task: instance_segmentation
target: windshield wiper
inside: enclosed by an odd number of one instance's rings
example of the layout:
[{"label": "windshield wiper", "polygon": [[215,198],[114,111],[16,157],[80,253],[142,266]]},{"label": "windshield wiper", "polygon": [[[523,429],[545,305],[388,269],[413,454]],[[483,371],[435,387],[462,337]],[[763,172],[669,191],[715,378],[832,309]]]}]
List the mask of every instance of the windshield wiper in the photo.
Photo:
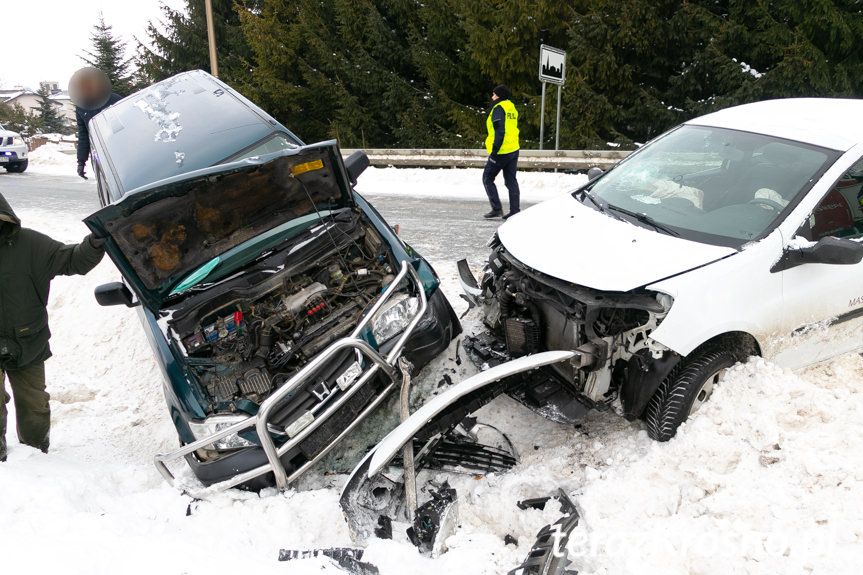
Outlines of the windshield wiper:
[{"label": "windshield wiper", "polygon": [[645,214],[632,211],[611,204],[607,204],[608,209],[613,210],[631,217],[639,222],[643,223],[652,227],[658,231],[665,233],[672,236],[679,237],[680,233],[667,226],[658,222]]},{"label": "windshield wiper", "polygon": [[596,207],[599,212],[604,212],[605,208],[590,192],[587,188],[583,188],[580,192],[583,198],[585,197],[590,200],[592,204]]}]

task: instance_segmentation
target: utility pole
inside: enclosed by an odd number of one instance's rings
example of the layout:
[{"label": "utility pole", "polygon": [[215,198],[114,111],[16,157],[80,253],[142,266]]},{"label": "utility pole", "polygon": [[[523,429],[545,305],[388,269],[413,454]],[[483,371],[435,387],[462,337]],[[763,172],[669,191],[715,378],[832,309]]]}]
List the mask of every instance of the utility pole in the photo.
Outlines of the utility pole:
[{"label": "utility pole", "polygon": [[218,66],[215,39],[213,14],[212,5],[212,0],[205,0],[205,6],[207,26],[210,63],[212,75],[218,78]]}]

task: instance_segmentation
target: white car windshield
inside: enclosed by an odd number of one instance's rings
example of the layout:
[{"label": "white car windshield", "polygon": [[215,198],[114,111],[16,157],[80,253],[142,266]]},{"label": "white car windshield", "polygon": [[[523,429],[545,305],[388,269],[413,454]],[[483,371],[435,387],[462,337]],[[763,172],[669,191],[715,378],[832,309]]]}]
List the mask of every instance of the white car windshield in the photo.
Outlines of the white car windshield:
[{"label": "white car windshield", "polygon": [[685,125],[667,134],[634,154],[587,188],[587,192],[597,206],[611,215],[670,234],[708,243],[738,247],[769,233],[840,154],[832,150],[767,136],[726,129]]}]

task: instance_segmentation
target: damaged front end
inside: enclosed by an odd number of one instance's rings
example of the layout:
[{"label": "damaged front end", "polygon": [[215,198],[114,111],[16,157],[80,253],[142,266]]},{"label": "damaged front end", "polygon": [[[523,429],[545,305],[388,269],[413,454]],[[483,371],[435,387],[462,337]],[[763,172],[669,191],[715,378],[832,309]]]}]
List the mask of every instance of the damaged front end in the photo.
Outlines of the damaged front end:
[{"label": "damaged front end", "polygon": [[[202,482],[224,488],[242,484],[254,487],[254,479],[271,474],[277,487],[283,489],[330,450],[387,397],[401,379],[393,366],[430,306],[415,268],[405,261],[380,298],[369,300],[360,323],[338,321],[345,314],[352,316],[363,314],[364,297],[354,294],[351,302],[338,304],[339,298],[312,284],[287,297],[276,295],[275,309],[266,314],[268,299],[250,306],[250,310],[216,320],[216,328],[204,324],[182,339],[186,346],[197,344],[189,360],[188,377],[193,377],[205,388],[212,415],[199,424],[197,439],[176,450],[155,456],[157,467],[166,479],[174,481],[167,463],[184,457]],[[383,346],[373,338],[384,334],[386,314],[412,299],[411,309],[391,345]],[[309,317],[330,307],[332,320],[311,321]],[[182,317],[170,321],[169,334],[182,323]],[[207,469],[212,466],[227,475],[209,475]],[[220,339],[204,345],[213,330]]]},{"label": "damaged front end", "polygon": [[549,351],[517,359],[492,367],[463,381],[427,402],[387,436],[357,465],[344,487],[340,501],[354,539],[360,544],[373,537],[392,538],[398,533],[405,534],[420,550],[433,556],[443,552],[445,540],[456,524],[457,490],[465,478],[474,479],[485,474],[506,472],[518,463],[518,455],[510,439],[498,429],[478,422],[472,415],[496,397],[521,385],[522,376],[548,366],[571,360],[575,353],[568,351]]},{"label": "damaged front end", "polygon": [[[90,228],[107,238],[106,248],[137,297],[150,341],[165,375],[165,395],[183,447],[155,456],[158,469],[171,482],[174,476],[167,463],[184,459],[204,486],[263,488],[274,484],[283,489],[329,451],[385,399],[402,379],[394,365],[402,354],[422,368],[461,330],[457,318],[443,295],[432,267],[410,249],[363,199],[353,194],[336,144],[322,143],[206,170],[136,192],[88,217]],[[113,283],[97,290],[101,302],[133,304],[127,287]]]},{"label": "damaged front end", "polygon": [[669,311],[673,301],[670,295],[641,289],[624,292],[601,291],[563,281],[532,269],[517,260],[495,238],[491,244],[492,251],[479,283],[475,280],[465,259],[459,262],[458,268],[466,299],[473,305],[481,308],[488,331],[478,336],[465,338],[465,347],[472,360],[481,368],[550,349],[573,350],[573,359],[547,368],[509,393],[513,398],[552,421],[575,424],[590,408],[612,407],[631,420],[640,416],[656,388],[679,360],[679,356],[650,337]]}]

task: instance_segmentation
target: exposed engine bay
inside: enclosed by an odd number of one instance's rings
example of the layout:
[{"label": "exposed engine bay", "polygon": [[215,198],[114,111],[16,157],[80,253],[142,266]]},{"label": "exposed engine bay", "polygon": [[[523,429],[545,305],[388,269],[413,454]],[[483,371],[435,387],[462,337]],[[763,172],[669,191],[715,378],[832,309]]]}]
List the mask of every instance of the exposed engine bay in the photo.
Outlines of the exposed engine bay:
[{"label": "exposed engine bay", "polygon": [[[211,413],[254,412],[271,391],[281,386],[321,350],[352,331],[363,312],[394,278],[388,252],[374,228],[364,225],[359,214],[346,209],[332,219],[320,223],[284,242],[241,273],[207,289],[207,296],[198,303],[195,296],[188,298],[168,322],[170,335],[188,357],[189,373],[206,393]],[[298,392],[289,412],[303,413],[332,395],[336,386],[347,388],[360,373],[360,366],[345,372],[355,358],[347,353],[343,361],[332,362],[334,374],[342,376],[336,383],[325,377],[315,379],[303,393]]]},{"label": "exposed engine bay", "polygon": [[[480,294],[475,300],[483,309],[484,322],[491,332],[465,341],[469,355],[477,364],[492,366],[519,357],[547,350],[573,350],[577,353],[572,360],[550,367],[510,395],[549,418],[564,423],[576,422],[590,408],[614,402],[631,369],[642,369],[641,358],[648,362],[662,357],[668,350],[648,337],[666,315],[671,303],[663,300],[666,296],[642,290],[624,293],[604,292],[552,278],[524,266],[496,242],[481,280],[474,290]],[[466,262],[459,267],[464,282],[467,269]]]}]

